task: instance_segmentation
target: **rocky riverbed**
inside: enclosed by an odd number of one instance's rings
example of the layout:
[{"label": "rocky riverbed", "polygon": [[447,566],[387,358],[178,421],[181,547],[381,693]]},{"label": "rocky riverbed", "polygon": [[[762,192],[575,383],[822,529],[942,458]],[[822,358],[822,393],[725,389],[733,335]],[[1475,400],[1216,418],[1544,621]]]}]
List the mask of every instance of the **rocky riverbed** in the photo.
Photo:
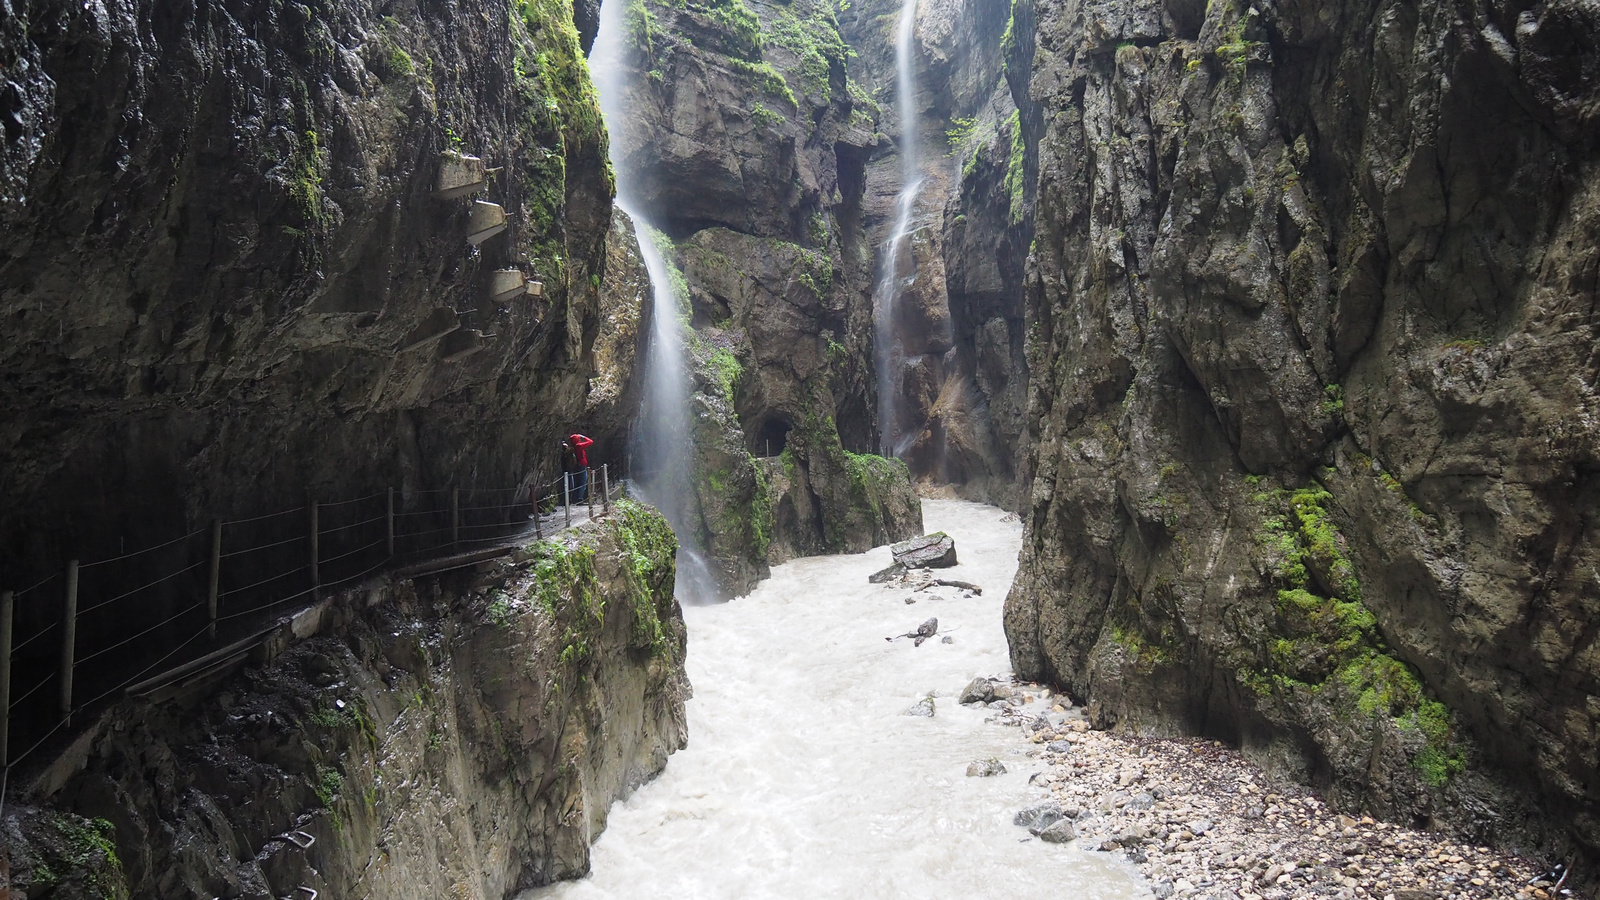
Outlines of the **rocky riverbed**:
[{"label": "rocky riverbed", "polygon": [[[1030,747],[1023,754],[1044,765],[1030,778],[1037,800],[1017,813],[1020,839],[1039,844],[1073,842],[1079,850],[1112,854],[1134,865],[1149,879],[1154,896],[1222,900],[1282,900],[1307,896],[1388,900],[1466,900],[1473,897],[1542,900],[1562,894],[1545,875],[1549,867],[1539,861],[1460,842],[1448,836],[1345,815],[1332,810],[1305,786],[1274,779],[1236,752],[1217,742],[1194,739],[1142,738],[1092,730],[1081,710],[1043,686],[978,678],[961,693],[965,704],[992,708],[991,725],[1018,727]],[[977,764],[968,774],[983,775],[983,766]]]}]

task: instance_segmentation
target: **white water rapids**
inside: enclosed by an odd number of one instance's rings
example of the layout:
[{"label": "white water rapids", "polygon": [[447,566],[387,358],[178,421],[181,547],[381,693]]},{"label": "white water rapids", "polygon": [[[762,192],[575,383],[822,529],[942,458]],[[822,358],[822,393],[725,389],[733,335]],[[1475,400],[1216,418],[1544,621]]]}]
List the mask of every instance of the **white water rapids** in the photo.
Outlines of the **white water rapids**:
[{"label": "white water rapids", "polygon": [[[960,501],[929,501],[923,505],[928,531],[944,530],[955,538],[961,564],[945,576],[982,585],[983,596],[963,599],[948,587],[918,594],[870,585],[866,576],[891,562],[887,547],[863,554],[800,559],[778,567],[753,593],[725,605],[684,608],[689,630],[688,669],[696,696],[688,703],[690,747],[672,756],[662,776],[613,808],[607,828],[593,848],[591,877],[523,894],[523,900],[610,898],[962,898],[1148,898],[1148,890],[1108,856],[1030,839],[1010,818],[1040,793],[1027,780],[1042,765],[1028,758],[1018,729],[983,723],[989,710],[962,708],[955,699],[971,677],[1010,672],[1000,613],[1015,568],[1022,528],[996,508]],[[954,643],[883,640],[914,629],[932,615]],[[1010,772],[990,779],[964,775],[968,762],[998,755]],[[929,693],[936,695],[935,718],[908,717],[903,712]]]}]

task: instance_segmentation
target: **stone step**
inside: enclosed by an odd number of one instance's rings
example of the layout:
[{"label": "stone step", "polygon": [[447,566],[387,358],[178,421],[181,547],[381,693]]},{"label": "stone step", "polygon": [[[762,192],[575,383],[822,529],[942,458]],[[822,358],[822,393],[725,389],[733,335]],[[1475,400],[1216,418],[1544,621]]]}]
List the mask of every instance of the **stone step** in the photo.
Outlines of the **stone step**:
[{"label": "stone step", "polygon": [[528,294],[528,282],[523,272],[513,268],[497,270],[491,273],[489,290],[491,302],[505,302]]},{"label": "stone step", "polygon": [[453,309],[446,307],[438,307],[431,311],[429,315],[403,339],[399,352],[407,352],[431,346],[460,328],[459,316]]},{"label": "stone step", "polygon": [[482,159],[452,150],[441,153],[435,191],[433,196],[442,200],[458,199],[484,190],[487,185],[487,170]]},{"label": "stone step", "polygon": [[466,238],[475,248],[506,229],[507,223],[505,211],[500,205],[484,201],[474,201],[470,212]]}]

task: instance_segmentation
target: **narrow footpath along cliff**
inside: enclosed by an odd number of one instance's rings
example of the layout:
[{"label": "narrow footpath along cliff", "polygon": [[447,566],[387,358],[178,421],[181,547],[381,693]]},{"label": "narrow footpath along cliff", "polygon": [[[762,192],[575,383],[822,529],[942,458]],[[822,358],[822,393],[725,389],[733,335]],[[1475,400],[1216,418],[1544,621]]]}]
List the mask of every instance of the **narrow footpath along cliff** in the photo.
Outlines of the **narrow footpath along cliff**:
[{"label": "narrow footpath along cliff", "polygon": [[1594,573],[1600,554],[1590,512],[1600,498],[1596,336],[1600,19],[1593,5],[1560,0],[1524,4],[1365,2],[1015,2],[1006,64],[1038,168],[1035,242],[1028,272],[1029,431],[1027,536],[1005,623],[1019,675],[1052,680],[1089,701],[1098,726],[1219,736],[1318,786],[1338,808],[1463,830],[1470,836],[1576,853],[1590,880],[1600,847],[1600,665]]},{"label": "narrow footpath along cliff", "polygon": [[[9,4],[0,19],[4,145],[0,157],[0,309],[7,333],[0,359],[0,567],[7,587],[22,587],[71,558],[100,559],[184,533],[215,516],[236,517],[385,489],[507,488],[558,472],[556,436],[582,427],[599,435],[610,459],[620,459],[635,342],[608,370],[594,359],[593,343],[616,319],[599,288],[628,249],[615,246],[605,137],[569,0],[471,0],[439,6],[408,1],[381,5],[313,3]],[[452,153],[482,159],[470,177],[443,184]],[[538,281],[537,293],[504,288]]]},{"label": "narrow footpath along cliff", "polygon": [[223,681],[178,682],[145,699],[127,699],[106,713],[58,761],[44,769],[14,773],[0,829],[18,896],[61,898],[276,898],[305,887],[331,897],[410,898],[429,896],[498,900],[523,889],[587,873],[590,844],[604,827],[610,804],[662,770],[669,753],[685,746],[685,629],[673,589],[675,541],[664,519],[650,509],[623,501],[615,515],[555,541],[533,544],[506,559],[413,580],[390,578],[338,597],[303,627],[316,635],[285,646],[287,627],[258,654],[276,654]]}]

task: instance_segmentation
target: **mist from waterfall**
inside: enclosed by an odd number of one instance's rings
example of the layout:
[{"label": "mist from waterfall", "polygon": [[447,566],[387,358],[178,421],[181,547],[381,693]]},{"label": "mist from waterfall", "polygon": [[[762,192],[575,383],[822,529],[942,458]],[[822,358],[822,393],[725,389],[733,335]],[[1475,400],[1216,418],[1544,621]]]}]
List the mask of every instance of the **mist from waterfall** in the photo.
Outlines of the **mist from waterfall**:
[{"label": "mist from waterfall", "polygon": [[901,276],[902,259],[907,255],[914,211],[921,180],[915,100],[914,61],[916,0],[903,0],[896,36],[897,104],[900,122],[900,153],[903,183],[898,196],[896,217],[882,261],[874,298],[874,347],[881,454],[899,456],[909,441],[898,434],[899,396],[898,374],[904,354],[896,326],[898,302],[902,291],[911,278]]},{"label": "mist from waterfall", "polygon": [[625,104],[627,78],[633,73],[626,56],[626,2],[601,3],[600,26],[588,60],[610,141],[610,157],[615,178],[616,205],[631,218],[652,289],[651,327],[644,357],[644,396],[640,414],[630,436],[631,474],[637,494],[663,511],[679,540],[676,594],[685,603],[709,603],[717,598],[717,587],[704,560],[693,482],[693,435],[691,423],[691,380],[686,341],[686,298],[678,298],[662,244],[667,238],[643,216],[633,194],[633,174],[624,163],[634,138]]}]

